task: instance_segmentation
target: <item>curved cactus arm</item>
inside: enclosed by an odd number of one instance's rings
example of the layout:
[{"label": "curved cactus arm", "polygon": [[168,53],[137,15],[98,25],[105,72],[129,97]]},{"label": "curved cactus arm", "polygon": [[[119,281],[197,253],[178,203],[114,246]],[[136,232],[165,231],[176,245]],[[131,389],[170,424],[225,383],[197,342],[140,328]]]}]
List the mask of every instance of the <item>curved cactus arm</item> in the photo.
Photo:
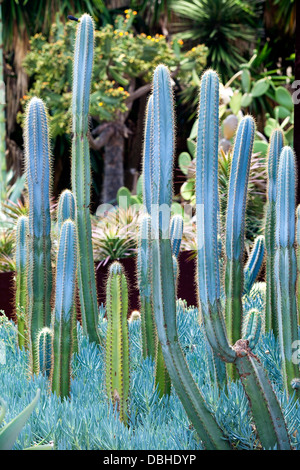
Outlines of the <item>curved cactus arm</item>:
[{"label": "curved cactus arm", "polygon": [[50,207],[50,161],[48,119],[45,105],[41,99],[34,97],[29,102],[26,109],[26,117],[24,131],[25,154],[26,170],[29,199],[29,228],[28,251],[28,316],[32,354],[32,369],[33,373],[37,372],[38,363],[36,342],[38,331],[44,327],[51,325],[51,303],[52,281],[51,252],[51,241],[50,234],[51,230]]},{"label": "curved cactus arm", "polygon": [[270,383],[265,374],[264,370],[257,357],[252,353],[247,340],[239,340],[234,347],[237,354],[237,358],[235,362],[241,380],[249,401],[257,432],[263,447],[267,450],[272,450],[277,446],[278,450],[290,450],[291,448],[285,421],[278,401]]},{"label": "curved cactus arm", "polygon": [[219,102],[219,80],[216,72],[209,70],[202,75],[200,90],[199,117],[196,156],[196,195],[197,247],[197,272],[199,295],[199,300],[201,308],[201,314],[205,327],[207,337],[215,353],[228,362],[234,362],[235,355],[228,343],[225,325],[221,309],[217,228],[218,224],[218,164]]},{"label": "curved cactus arm", "polygon": [[171,219],[170,232],[170,237],[172,249],[172,253],[177,259],[180,251],[180,247],[182,239],[184,224],[183,218],[181,215],[177,214],[178,215],[174,215]]},{"label": "curved cactus arm", "polygon": [[268,152],[267,177],[268,185],[266,211],[265,233],[266,257],[266,297],[265,320],[265,330],[268,331],[272,329],[274,333],[278,338],[277,311],[276,286],[274,268],[274,261],[276,245],[275,240],[276,208],[276,200],[277,176],[280,154],[283,147],[284,139],[282,130],[276,129],[271,134]]},{"label": "curved cactus arm", "polygon": [[115,261],[109,268],[109,274],[106,291],[106,307],[108,322],[106,344],[106,388],[108,398],[116,405],[120,414],[120,418],[126,425],[128,418],[128,401],[130,380],[129,377],[129,342],[127,318],[128,310],[128,290],[126,278],[122,265]]},{"label": "curved cactus arm", "polygon": [[252,287],[261,269],[264,257],[265,249],[264,237],[265,236],[261,235],[256,237],[254,244],[247,262],[244,268],[244,289],[243,294],[249,294]]},{"label": "curved cactus arm", "polygon": [[229,185],[226,225],[226,253],[225,286],[226,301],[225,308],[225,314],[227,330],[230,343],[233,344],[242,337],[242,316],[243,308],[242,304],[243,284],[244,231],[245,215],[248,182],[255,130],[254,119],[250,116],[245,116],[240,121],[235,139]]},{"label": "curved cactus arm", "polygon": [[[29,405],[18,415],[11,421],[0,429],[0,450],[11,450],[17,438],[27,421],[34,409],[40,397],[40,389],[38,389],[35,397]],[[2,407],[3,411],[1,414],[2,419],[5,415],[6,406],[4,402],[0,400]]]},{"label": "curved cactus arm", "polygon": [[18,219],[16,229],[16,306],[16,310],[18,330],[18,343],[20,348],[25,347],[27,348],[29,344],[28,331],[27,304],[27,250],[28,226],[28,216],[20,216]]},{"label": "curved cactus arm", "polygon": [[96,286],[91,235],[90,204],[90,191],[91,181],[90,158],[88,136],[88,122],[89,102],[94,50],[94,27],[93,20],[88,14],[84,14],[78,23],[76,35],[73,72],[72,113],[72,167],[71,171],[72,177],[72,188],[76,201],[76,222],[78,233],[79,254],[78,281],[83,329],[90,340],[99,344],[103,344],[98,325],[98,311]]},{"label": "curved cactus arm", "polygon": [[72,317],[74,310],[74,303],[77,263],[77,234],[75,222],[68,220],[63,223],[60,235],[59,245],[57,259],[56,284],[55,301],[53,324],[53,362],[51,372],[52,391],[62,397],[67,397],[70,391],[71,373],[72,340],[73,328],[73,322]]},{"label": "curved cactus arm", "polygon": [[151,291],[151,218],[149,214],[146,214],[142,216],[139,227],[137,262],[137,275],[140,298],[141,316],[143,358],[150,356],[154,359],[155,358],[157,343],[157,336],[154,316],[153,311]]},{"label": "curved cactus arm", "polygon": [[299,378],[299,366],[293,362],[293,347],[298,339],[298,327],[296,293],[297,267],[296,255],[294,246],[295,240],[295,187],[296,175],[295,158],[291,147],[284,147],[281,152],[277,177],[278,181],[276,197],[276,248],[274,264],[277,300],[277,319],[279,334],[279,341],[281,353],[284,383],[287,393],[292,394],[293,390],[291,383],[293,379]]},{"label": "curved cactus arm", "polygon": [[143,204],[149,214],[151,214],[151,191],[153,175],[152,174],[152,162],[153,140],[153,96],[150,94],[147,104],[146,112],[145,129],[144,141],[143,156]]}]

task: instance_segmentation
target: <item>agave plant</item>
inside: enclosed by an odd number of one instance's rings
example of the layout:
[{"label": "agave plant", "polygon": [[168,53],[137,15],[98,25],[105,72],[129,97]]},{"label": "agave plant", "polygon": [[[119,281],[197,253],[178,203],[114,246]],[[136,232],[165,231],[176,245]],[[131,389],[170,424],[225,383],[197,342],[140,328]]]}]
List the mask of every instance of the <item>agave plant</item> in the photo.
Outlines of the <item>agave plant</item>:
[{"label": "agave plant", "polygon": [[92,231],[94,254],[94,259],[99,261],[99,265],[105,265],[111,260],[116,260],[132,256],[136,253],[137,244],[138,224],[139,212],[133,205],[125,209],[118,207],[107,212],[105,218],[92,217]]}]

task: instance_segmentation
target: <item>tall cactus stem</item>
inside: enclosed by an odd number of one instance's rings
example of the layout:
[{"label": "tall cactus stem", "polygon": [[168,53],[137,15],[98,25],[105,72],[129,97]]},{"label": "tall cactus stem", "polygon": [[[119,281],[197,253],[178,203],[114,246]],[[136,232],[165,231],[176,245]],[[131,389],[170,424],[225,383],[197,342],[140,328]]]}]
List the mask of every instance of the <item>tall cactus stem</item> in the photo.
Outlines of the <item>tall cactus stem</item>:
[{"label": "tall cactus stem", "polygon": [[34,97],[29,102],[26,109],[26,116],[24,132],[25,154],[25,159],[29,201],[29,226],[28,249],[28,276],[27,280],[28,286],[28,319],[32,352],[32,372],[36,373],[38,369],[38,358],[37,339],[38,331],[46,326],[50,327],[51,319],[51,302],[52,280],[51,253],[51,240],[50,197],[51,167],[49,145],[48,118],[45,106],[41,99]]},{"label": "tall cactus stem", "polygon": [[27,249],[28,227],[28,216],[20,216],[18,219],[16,229],[16,306],[16,310],[18,330],[18,343],[20,348],[28,348],[29,344],[28,331],[27,304]]},{"label": "tall cactus stem", "polygon": [[277,310],[276,287],[274,267],[274,262],[276,246],[275,239],[276,209],[277,176],[280,154],[284,144],[284,136],[281,129],[276,129],[271,133],[267,159],[267,185],[268,183],[267,194],[266,214],[265,231],[266,259],[266,296],[265,319],[265,328],[266,332],[272,329],[276,337],[278,337],[279,333],[277,321]]},{"label": "tall cactus stem", "polygon": [[[276,247],[274,265],[276,286],[278,319],[279,341],[282,361],[283,379],[286,392],[289,394],[293,394],[293,388],[291,384],[293,380],[299,378],[299,367],[293,359],[293,347],[297,344],[298,336],[298,328],[296,294],[297,264],[295,249],[295,209],[296,171],[294,153],[290,147],[283,147],[280,156],[277,180],[278,178],[276,198],[276,231],[275,235]],[[299,396],[299,389],[297,393]]]},{"label": "tall cactus stem", "polygon": [[263,235],[261,235],[256,237],[254,244],[247,262],[244,268],[244,289],[243,294],[249,294],[254,283],[261,269],[263,262],[265,250],[265,240]]},{"label": "tall cactus stem", "polygon": [[114,262],[110,267],[106,290],[106,306],[108,323],[107,326],[106,349],[106,388],[108,397],[117,408],[119,412],[120,420],[126,424],[128,420],[128,401],[130,380],[129,373],[129,348],[128,325],[127,319],[128,311],[128,290],[126,277],[122,265],[118,262]]},{"label": "tall cactus stem", "polygon": [[[73,194],[70,190],[66,189],[61,194],[59,198],[57,212],[57,219],[58,233],[60,233],[62,226],[65,221],[69,219],[75,221],[76,219],[76,202]],[[78,351],[77,323],[77,319],[76,302],[74,302],[74,311],[72,316],[73,322],[73,339],[72,341],[73,353],[77,353]]]},{"label": "tall cactus stem", "polygon": [[91,177],[89,144],[87,135],[89,130],[88,125],[89,99],[93,64],[94,46],[94,27],[93,20],[88,14],[84,14],[78,23],[76,35],[73,70],[72,113],[72,166],[71,170],[72,180],[72,189],[76,202],[76,222],[78,233],[79,254],[78,281],[83,329],[89,340],[98,344],[104,344],[98,326],[98,306],[91,233],[90,207],[90,195]]},{"label": "tall cactus stem", "polygon": [[143,357],[151,356],[155,360],[157,341],[157,336],[154,316],[153,311],[151,291],[151,218],[149,214],[144,214],[140,222],[138,241],[137,266],[137,275],[140,298],[141,318],[142,340]]},{"label": "tall cactus stem", "polygon": [[53,362],[51,370],[51,377],[52,391],[62,398],[68,396],[70,392],[71,372],[72,341],[73,333],[73,319],[75,294],[77,263],[77,232],[75,223],[71,220],[66,220],[63,224],[60,234],[59,245],[57,257],[56,279],[55,302],[53,324]]}]

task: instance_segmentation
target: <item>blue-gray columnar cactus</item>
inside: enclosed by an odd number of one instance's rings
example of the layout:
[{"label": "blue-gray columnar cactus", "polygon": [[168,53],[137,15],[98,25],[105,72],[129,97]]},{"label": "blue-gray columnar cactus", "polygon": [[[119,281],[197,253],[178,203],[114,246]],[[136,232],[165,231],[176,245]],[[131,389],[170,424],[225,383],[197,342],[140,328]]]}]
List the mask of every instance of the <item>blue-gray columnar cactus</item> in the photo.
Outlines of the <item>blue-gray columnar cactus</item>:
[{"label": "blue-gray columnar cactus", "polygon": [[53,361],[51,371],[51,376],[52,390],[59,396],[64,397],[69,396],[71,375],[71,364],[72,348],[74,304],[77,264],[77,232],[75,223],[71,220],[66,220],[63,224],[60,234],[59,245],[57,257],[56,274],[55,306],[53,316]]},{"label": "blue-gray columnar cactus", "polygon": [[293,352],[293,347],[298,339],[298,328],[296,294],[297,266],[296,254],[294,245],[295,241],[295,216],[296,212],[295,199],[296,177],[295,158],[291,147],[283,147],[280,156],[277,179],[276,204],[276,231],[275,235],[276,247],[274,265],[275,273],[277,304],[277,320],[279,335],[279,341],[281,353],[284,384],[287,393],[293,393],[292,380],[299,378],[299,366],[292,360]]},{"label": "blue-gray columnar cactus", "polygon": [[103,340],[100,336],[98,325],[98,308],[95,276],[91,235],[90,204],[90,195],[91,177],[89,143],[87,135],[89,130],[88,125],[89,99],[93,64],[94,44],[94,27],[93,20],[87,13],[80,18],[77,28],[74,57],[73,73],[72,110],[72,189],[76,202],[76,222],[78,233],[79,254],[78,281],[83,329],[88,336],[90,340],[99,344],[103,344]]},{"label": "blue-gray columnar cactus", "polygon": [[242,337],[242,320],[243,270],[244,245],[245,211],[247,195],[247,186],[254,139],[255,128],[254,119],[250,116],[246,116],[241,119],[237,131],[235,139],[229,186],[226,225],[226,257],[225,280],[225,288],[226,300],[225,313],[228,337],[231,344],[233,344]]},{"label": "blue-gray columnar cactus", "polygon": [[[278,401],[260,363],[249,347],[250,336],[255,337],[256,329],[248,327],[248,338],[238,340],[234,346],[230,346],[227,337],[227,333],[221,304],[217,229],[218,195],[218,128],[219,83],[217,73],[208,70],[203,76],[201,82],[197,146],[196,189],[198,264],[198,285],[201,314],[208,341],[216,356],[235,365],[238,371],[249,400],[257,432],[263,447],[268,449],[276,446],[281,449],[289,449],[290,445],[285,423]],[[152,296],[158,336],[165,362],[174,387],[205,448],[210,449],[230,449],[230,446],[212,415],[208,411],[202,396],[191,375],[179,343],[176,325],[176,301],[171,242],[169,237],[170,211],[172,196],[172,167],[174,147],[173,118],[173,105],[170,74],[165,66],[159,66],[154,73],[153,100],[153,137],[151,201],[153,205],[161,206],[151,210],[153,237],[151,241],[152,261]],[[249,161],[253,137],[254,125],[252,118],[247,117],[242,120],[237,134],[235,151],[232,166],[236,171],[232,177],[232,186],[236,186],[237,194],[229,199],[235,206],[229,210],[228,233],[228,259],[236,261],[236,269],[240,268],[240,285],[234,293],[237,307],[240,303],[243,270],[240,263],[244,244],[233,232],[234,228],[242,237],[245,212],[245,189],[248,183]],[[242,324],[242,308],[239,309],[239,323]],[[228,268],[227,275],[238,276]],[[246,161],[246,168],[242,168],[242,161]],[[238,173],[241,181],[235,181]],[[160,215],[164,207],[163,217]],[[238,188],[243,183],[244,187]]]},{"label": "blue-gray columnar cactus", "polygon": [[274,267],[274,261],[276,245],[275,240],[276,208],[277,176],[280,155],[284,142],[283,130],[277,129],[272,132],[268,151],[267,178],[268,183],[266,213],[265,233],[266,255],[266,297],[265,320],[265,330],[268,331],[272,329],[275,335],[278,336],[277,311],[276,286]]},{"label": "blue-gray columnar cactus", "polygon": [[49,144],[48,121],[47,112],[44,104],[41,99],[33,97],[27,105],[24,135],[25,151],[25,159],[29,201],[29,223],[27,280],[28,284],[28,325],[30,332],[30,337],[32,353],[32,373],[38,372],[38,358],[37,337],[39,330],[46,326],[50,327],[51,319],[51,303],[52,279],[51,256],[51,242],[50,233],[51,229],[50,208],[50,198],[51,166]]}]

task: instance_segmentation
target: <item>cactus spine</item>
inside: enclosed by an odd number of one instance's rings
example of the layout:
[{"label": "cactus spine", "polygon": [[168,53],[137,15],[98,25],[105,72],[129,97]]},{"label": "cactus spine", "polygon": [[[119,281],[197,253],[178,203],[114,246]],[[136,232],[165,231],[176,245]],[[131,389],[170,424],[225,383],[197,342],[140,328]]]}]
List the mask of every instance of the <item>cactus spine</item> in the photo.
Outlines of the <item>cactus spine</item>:
[{"label": "cactus spine", "polygon": [[228,197],[226,228],[226,253],[225,286],[226,299],[225,314],[228,335],[230,343],[233,344],[241,338],[242,334],[242,318],[243,272],[244,238],[245,210],[247,193],[247,185],[250,167],[255,129],[254,119],[250,116],[247,116],[241,119],[237,132],[235,140],[230,178]]},{"label": "cactus spine", "polygon": [[262,266],[263,261],[264,257],[265,247],[264,237],[265,236],[261,235],[256,237],[254,244],[247,262],[244,268],[244,294],[249,294]]},{"label": "cactus spine", "polygon": [[128,290],[126,277],[124,273],[122,265],[117,262],[113,262],[109,269],[109,274],[106,291],[106,304],[108,323],[107,327],[106,348],[106,388],[108,398],[116,405],[119,412],[120,419],[126,424],[128,417],[128,413],[127,404],[129,392],[129,343],[127,318],[128,310]]},{"label": "cactus spine", "polygon": [[56,280],[55,302],[53,324],[53,362],[51,372],[52,391],[62,397],[67,397],[70,391],[72,343],[73,327],[74,300],[76,280],[77,260],[77,233],[75,223],[70,220],[66,220],[63,224],[61,230],[57,257]]},{"label": "cactus spine", "polygon": [[18,219],[16,229],[16,310],[18,330],[18,343],[20,348],[24,347],[28,348],[28,321],[26,313],[27,311],[27,275],[26,271],[27,261],[27,248],[28,226],[28,217],[24,216],[20,216]]},{"label": "cactus spine", "polygon": [[50,233],[51,229],[50,208],[50,159],[48,125],[48,119],[45,105],[41,99],[33,97],[27,105],[24,136],[25,148],[25,158],[29,200],[29,228],[28,251],[28,317],[32,354],[32,373],[38,373],[38,360],[37,337],[38,331],[51,323],[51,301],[52,279],[51,256],[51,242]]},{"label": "cactus spine", "polygon": [[50,377],[51,368],[52,364],[52,350],[53,332],[50,328],[46,327],[39,331],[38,336],[39,360],[39,372],[44,374],[48,377]]},{"label": "cactus spine", "polygon": [[[57,215],[58,230],[60,234],[62,226],[65,221],[69,219],[75,221],[76,215],[76,203],[73,194],[70,190],[66,189],[61,193],[58,204]],[[77,323],[76,302],[74,302],[74,311],[72,316],[73,320],[73,339],[72,343],[73,349],[73,353],[78,353]]]},{"label": "cactus spine", "polygon": [[90,195],[91,177],[88,135],[88,127],[89,98],[93,63],[94,43],[94,28],[93,19],[86,13],[80,18],[77,29],[74,56],[72,106],[72,181],[72,188],[76,202],[76,222],[78,233],[79,252],[78,283],[81,306],[82,322],[84,331],[91,341],[102,344],[103,340],[100,336],[98,325],[98,307],[91,235],[90,204]]},{"label": "cactus spine", "polygon": [[265,321],[265,330],[268,331],[272,329],[275,334],[278,338],[277,310],[276,287],[274,267],[274,260],[276,247],[275,238],[276,210],[277,175],[280,155],[283,145],[283,131],[275,129],[272,133],[270,138],[270,142],[268,150],[268,157],[267,174],[268,178],[267,201],[265,232],[266,254],[266,298]]},{"label": "cactus spine", "polygon": [[292,149],[288,147],[283,147],[280,156],[278,172],[278,179],[276,197],[276,232],[275,236],[276,246],[274,265],[276,286],[279,339],[282,360],[283,378],[286,391],[291,394],[293,390],[291,383],[293,379],[299,378],[299,366],[292,361],[293,347],[298,339],[298,331],[296,295],[297,263],[294,245],[295,241],[295,198],[296,176],[295,159]]}]

